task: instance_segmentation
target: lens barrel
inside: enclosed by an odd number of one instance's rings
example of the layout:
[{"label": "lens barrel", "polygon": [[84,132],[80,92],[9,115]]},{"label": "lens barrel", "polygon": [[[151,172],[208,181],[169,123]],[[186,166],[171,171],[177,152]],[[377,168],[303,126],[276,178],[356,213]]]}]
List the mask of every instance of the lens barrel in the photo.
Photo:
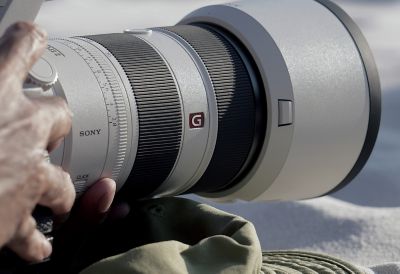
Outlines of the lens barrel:
[{"label": "lens barrel", "polygon": [[72,130],[60,148],[51,155],[52,162],[69,171],[79,194],[101,177],[110,177],[116,180],[119,192],[129,199],[137,199],[195,193],[217,201],[244,200],[289,200],[316,197],[338,189],[352,180],[365,164],[372,150],[378,133],[380,117],[380,89],[378,73],[366,40],[352,20],[336,5],[326,0],[282,0],[278,1],[248,0],[201,8],[188,15],[177,26],[68,38],[55,38],[50,41],[42,63],[57,69],[59,79],[47,93],[65,98],[74,114]]},{"label": "lens barrel", "polygon": [[[184,125],[181,110],[184,106],[180,100],[179,89],[175,83],[173,73],[163,58],[152,46],[141,39],[129,34],[107,34],[85,37],[103,46],[116,58],[123,68],[130,82],[137,103],[139,122],[139,140],[137,158],[122,192],[131,197],[145,197],[151,194],[165,181],[172,170],[177,159],[181,145],[183,126],[191,127],[188,123]],[[258,139],[254,136],[265,132],[256,132],[256,103],[261,104],[261,100],[256,101],[255,88],[259,86],[252,82],[250,75],[253,71],[249,72],[245,64],[253,64],[253,60],[243,60],[246,56],[241,50],[239,44],[233,45],[234,41],[226,39],[221,33],[210,26],[204,25],[181,25],[164,29],[166,34],[170,32],[181,37],[182,41],[192,48],[204,64],[214,88],[218,111],[218,131],[215,149],[208,167],[201,178],[188,192],[212,192],[220,190],[231,184],[243,171],[249,161],[255,155]]]}]

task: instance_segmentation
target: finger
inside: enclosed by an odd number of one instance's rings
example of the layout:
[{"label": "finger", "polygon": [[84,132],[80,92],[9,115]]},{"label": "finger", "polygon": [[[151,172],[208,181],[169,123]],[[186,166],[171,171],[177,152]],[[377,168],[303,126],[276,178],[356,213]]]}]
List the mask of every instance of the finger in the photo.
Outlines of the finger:
[{"label": "finger", "polygon": [[118,220],[119,220],[123,219],[127,217],[131,211],[131,209],[128,203],[124,202],[120,202],[115,204],[111,207],[107,216],[107,222],[112,223]]},{"label": "finger", "polygon": [[56,141],[51,143],[50,142],[47,148],[47,150],[49,153],[55,150],[56,149],[63,143],[64,139],[65,138],[61,138]]},{"label": "finger", "polygon": [[24,220],[12,241],[7,246],[22,258],[28,261],[41,261],[50,256],[52,250],[52,246],[44,236],[36,228],[36,222],[32,216],[30,216]]},{"label": "finger", "polygon": [[[101,179],[90,187],[82,196],[72,211],[66,224],[62,226],[63,230],[72,233],[82,233],[91,229],[102,222],[107,216],[109,208],[113,201],[116,190],[116,183],[111,179]],[[56,218],[56,225],[60,226],[61,222],[65,220],[64,216],[59,216],[62,218]]]},{"label": "finger", "polygon": [[40,205],[48,207],[54,212],[52,213],[59,215],[68,213],[70,211],[75,200],[75,191],[74,186],[68,173],[62,170],[62,168],[53,165],[49,163],[42,162],[43,168],[41,168],[42,176],[42,180],[46,180],[44,181],[45,187],[44,192],[42,196],[39,201]]},{"label": "finger", "polygon": [[13,25],[8,29],[0,41],[0,62],[2,65],[0,69],[0,80],[1,85],[11,85],[16,84],[21,86],[33,64],[36,62],[43,52],[46,46],[47,37],[46,33],[34,24],[25,22],[21,22]]},{"label": "finger", "polygon": [[81,198],[79,205],[79,209],[82,214],[88,216],[96,215],[104,213],[108,211],[113,201],[115,195],[116,189],[116,184],[114,180],[106,178],[100,180],[94,184],[85,192]]},{"label": "finger", "polygon": [[44,97],[40,98],[31,99],[38,107],[43,121],[47,122],[50,127],[50,133],[48,141],[49,145],[55,143],[68,134],[71,128],[72,122],[72,114],[65,100],[60,97]]}]

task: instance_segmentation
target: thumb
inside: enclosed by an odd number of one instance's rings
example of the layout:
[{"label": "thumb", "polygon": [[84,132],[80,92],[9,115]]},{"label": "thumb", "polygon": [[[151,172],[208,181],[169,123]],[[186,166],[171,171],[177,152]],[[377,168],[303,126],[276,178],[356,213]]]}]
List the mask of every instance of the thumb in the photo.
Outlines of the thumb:
[{"label": "thumb", "polygon": [[6,32],[0,40],[0,92],[20,91],[20,89],[4,88],[4,86],[22,85],[22,84],[31,68],[41,55],[46,47],[47,41],[47,34],[36,25],[26,22],[20,22],[10,26]]}]

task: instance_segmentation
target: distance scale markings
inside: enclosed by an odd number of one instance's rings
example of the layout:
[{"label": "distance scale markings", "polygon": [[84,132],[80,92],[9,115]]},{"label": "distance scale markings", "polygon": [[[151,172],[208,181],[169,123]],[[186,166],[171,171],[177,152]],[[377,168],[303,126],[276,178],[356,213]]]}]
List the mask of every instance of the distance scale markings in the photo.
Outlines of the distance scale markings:
[{"label": "distance scale markings", "polygon": [[[109,137],[107,153],[105,164],[105,167],[111,155],[115,154],[111,173],[105,175],[109,176],[117,181],[123,166],[125,162],[128,142],[128,123],[126,105],[123,94],[124,90],[120,85],[114,72],[111,67],[112,65],[107,62],[107,58],[96,52],[98,50],[91,51],[78,43],[78,41],[90,44],[89,42],[81,40],[75,41],[68,39],[54,39],[75,51],[86,63],[91,70],[97,81],[103,96],[104,101],[107,114]],[[84,191],[87,186],[87,179],[83,181],[77,178],[75,182],[75,188],[78,193]],[[104,174],[104,166],[103,170],[102,174]]]}]

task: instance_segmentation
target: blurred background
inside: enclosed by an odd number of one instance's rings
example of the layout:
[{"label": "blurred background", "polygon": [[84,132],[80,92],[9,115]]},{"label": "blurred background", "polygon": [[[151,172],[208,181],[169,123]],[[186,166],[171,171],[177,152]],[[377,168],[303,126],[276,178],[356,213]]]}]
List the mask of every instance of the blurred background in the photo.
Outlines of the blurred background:
[{"label": "blurred background", "polygon": [[[255,224],[263,248],[268,250],[281,249],[300,249],[328,253],[362,265],[371,265],[400,260],[400,121],[400,45],[400,0],[337,0],[336,2],[348,12],[360,26],[370,44],[376,60],[381,79],[383,100],[383,108],[381,128],[374,152],[363,171],[349,186],[330,197],[325,197],[307,201],[295,202],[215,204],[205,201],[219,208],[242,216],[250,220]],[[44,26],[53,36],[118,32],[128,28],[140,28],[175,24],[185,15],[196,8],[210,4],[231,1],[213,0],[172,0],[168,1],[132,0],[58,0],[46,2],[36,22]]]}]

